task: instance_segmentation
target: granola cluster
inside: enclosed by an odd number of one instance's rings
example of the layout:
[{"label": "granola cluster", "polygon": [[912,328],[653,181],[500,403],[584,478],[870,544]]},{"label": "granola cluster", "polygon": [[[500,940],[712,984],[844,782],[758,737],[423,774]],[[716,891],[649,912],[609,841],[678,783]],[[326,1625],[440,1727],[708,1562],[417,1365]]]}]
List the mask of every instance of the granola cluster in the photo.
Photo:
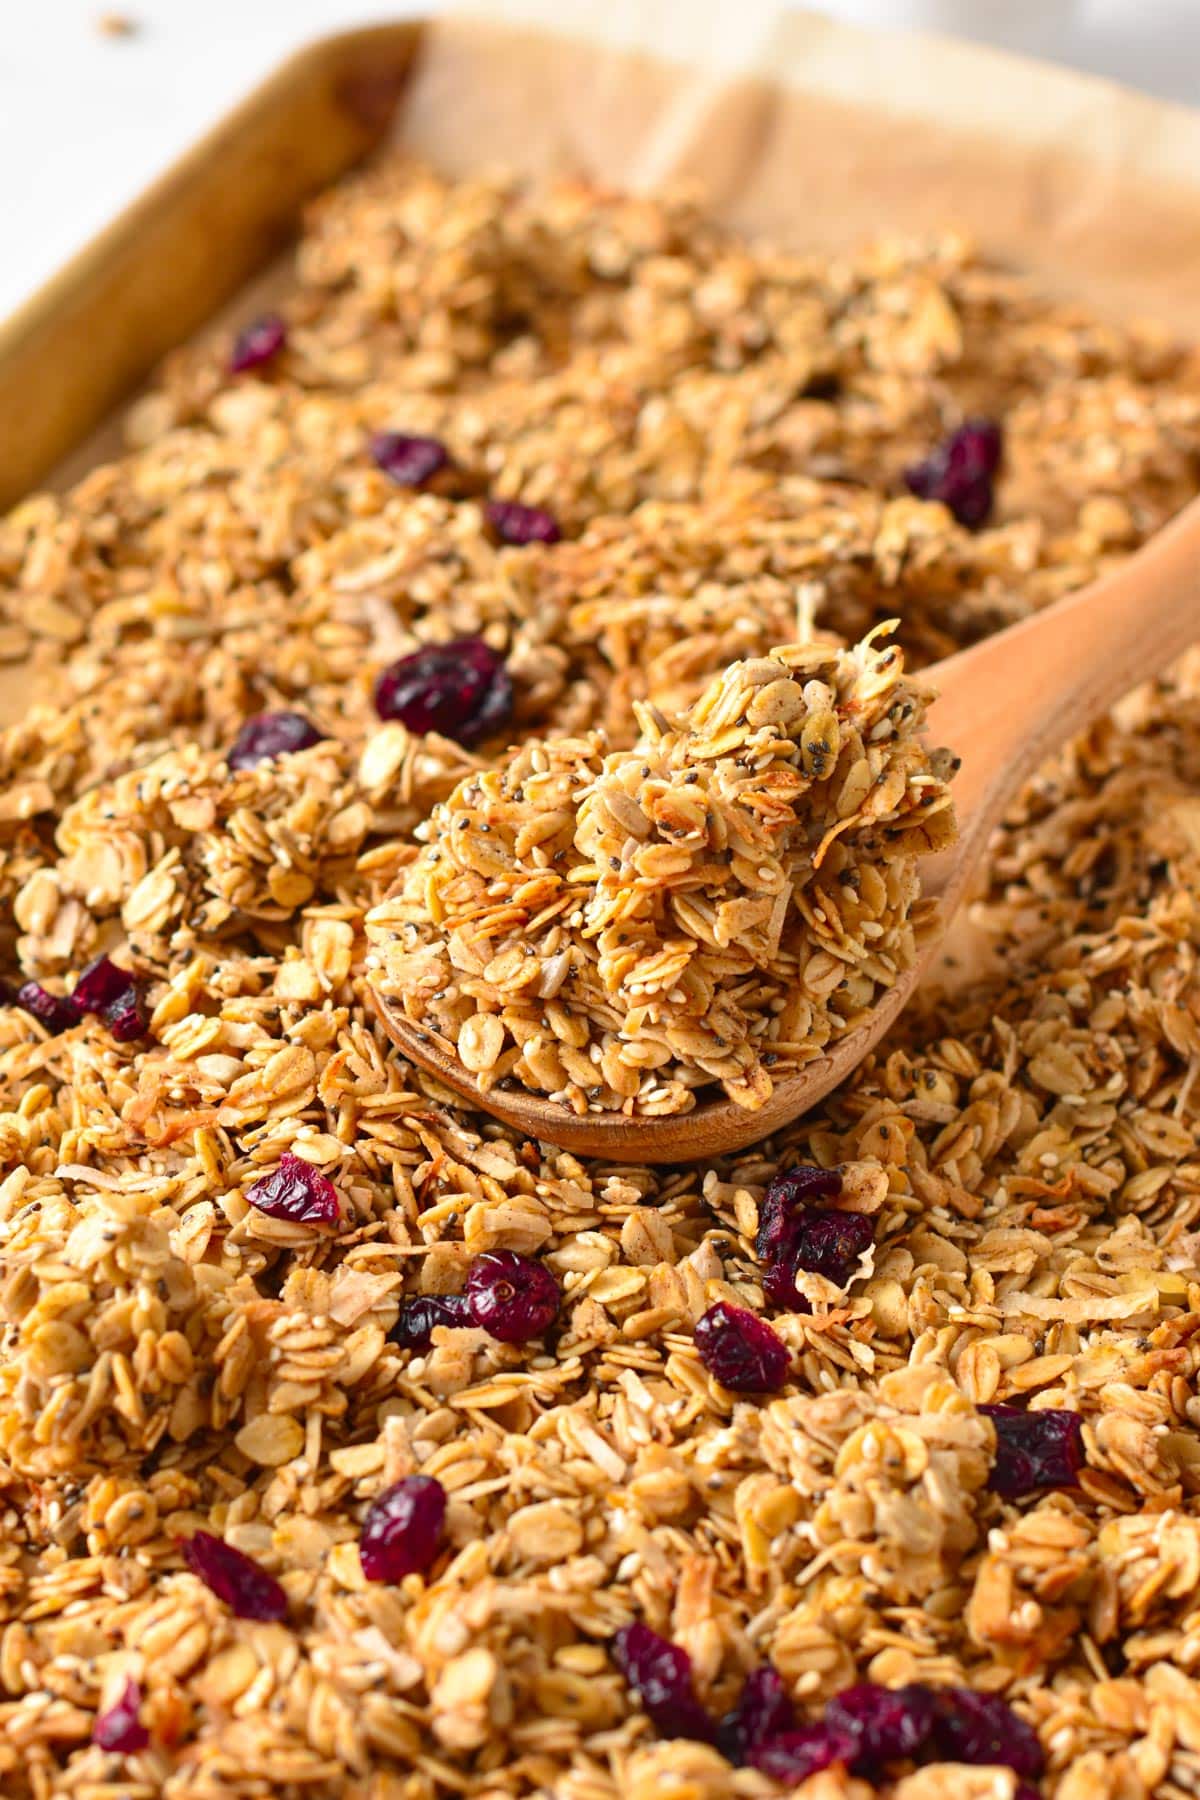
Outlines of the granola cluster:
[{"label": "granola cluster", "polygon": [[698,1091],[717,1084],[734,1103],[755,1111],[771,1096],[773,1078],[818,1056],[912,966],[933,906],[919,900],[918,858],[953,840],[949,750],[930,754],[919,739],[924,697],[903,675],[902,653],[867,639],[849,651],[811,642],[733,664],[675,721],[647,702],[634,705],[640,734],[628,751],[611,754],[603,737],[529,741],[499,767],[466,777],[419,831],[426,844],[395,898],[369,914],[366,933],[379,948],[368,964],[380,989],[474,1073],[483,1090],[511,1079],[577,1111],[616,1110],[653,1116],[691,1110]]},{"label": "granola cluster", "polygon": [[[396,1056],[366,1006],[366,917],[409,879],[432,811],[540,743],[633,746],[647,717],[680,715],[729,667],[768,658],[810,613],[823,640],[852,644],[890,617],[915,668],[1102,574],[1200,489],[1200,367],[1161,336],[1048,300],[952,238],[829,260],[745,245],[687,201],[443,181],[389,159],[318,203],[277,332],[185,351],[130,416],[128,451],[62,496],[37,495],[0,522],[0,650],[50,696],[0,735],[0,1040],[0,1791],[13,1800],[500,1800],[766,1800],[791,1788],[808,1800],[1179,1800],[1200,1790],[1200,1123],[1200,657],[1132,698],[1041,772],[997,836],[980,914],[998,954],[949,996],[927,993],[819,1113],[720,1164],[657,1169],[591,1164],[471,1113]],[[467,745],[376,713],[380,674],[426,647],[469,637],[502,659],[512,703],[505,733]],[[1004,432],[990,520],[970,528],[904,481],[964,419],[984,417]],[[749,1311],[787,1354],[784,1384],[765,1395],[725,1389],[698,1354],[696,1325],[716,1309],[725,1329]],[[370,452],[377,433],[436,439],[448,452],[425,487],[402,486]],[[128,1037],[70,997],[102,956],[137,993]],[[533,1269],[558,1298],[514,1336],[501,1309]],[[300,713],[295,749],[250,757],[248,719]],[[506,542],[496,501],[549,511],[562,535]],[[12,1004],[22,981],[62,1005]],[[888,1755],[854,1732],[895,1727]],[[646,1672],[673,1671],[673,1712]]]}]

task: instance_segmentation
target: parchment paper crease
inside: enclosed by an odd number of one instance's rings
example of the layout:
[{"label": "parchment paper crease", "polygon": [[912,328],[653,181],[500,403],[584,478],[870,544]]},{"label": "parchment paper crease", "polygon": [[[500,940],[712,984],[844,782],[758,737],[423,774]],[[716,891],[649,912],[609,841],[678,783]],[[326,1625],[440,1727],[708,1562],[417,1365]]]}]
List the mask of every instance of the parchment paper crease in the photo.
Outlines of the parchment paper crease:
[{"label": "parchment paper crease", "polygon": [[[718,209],[741,226],[804,246],[845,245],[880,232],[965,227],[992,251],[1113,313],[1151,314],[1188,333],[1200,315],[1200,113],[1129,92],[1109,82],[933,35],[861,31],[808,11],[788,11],[765,33],[736,6],[700,0],[582,0],[566,9],[547,0],[495,0],[485,18],[436,21],[399,124],[411,146],[455,173],[492,161],[527,170],[559,168],[643,187],[680,175],[701,179]],[[583,45],[544,36],[546,29],[580,34]]]}]

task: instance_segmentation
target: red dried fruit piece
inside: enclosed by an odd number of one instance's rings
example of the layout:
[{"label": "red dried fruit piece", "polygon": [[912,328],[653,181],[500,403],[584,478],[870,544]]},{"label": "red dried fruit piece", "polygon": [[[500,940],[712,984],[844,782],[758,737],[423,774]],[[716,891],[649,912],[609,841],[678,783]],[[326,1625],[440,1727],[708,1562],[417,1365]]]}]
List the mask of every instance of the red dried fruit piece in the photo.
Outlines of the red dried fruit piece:
[{"label": "red dried fruit piece", "polygon": [[430,1347],[434,1327],[461,1327],[475,1324],[465,1295],[411,1296],[402,1300],[396,1322],[389,1334],[389,1341],[403,1348],[414,1350],[424,1350]]},{"label": "red dried fruit piece", "polygon": [[281,1154],[277,1168],[245,1190],[245,1197],[250,1204],[266,1215],[299,1223],[337,1223],[341,1217],[337,1191],[333,1184],[311,1164],[288,1150]]},{"label": "red dried fruit piece", "polygon": [[115,964],[105,954],[87,966],[80,976],[71,997],[71,1004],[80,1011],[100,1013],[113,1037],[120,1042],[132,1041],[144,1036],[148,1028],[142,1008],[137,982],[131,973]]},{"label": "red dried fruit piece", "polygon": [[1002,456],[1002,434],[998,423],[985,418],[970,419],[948,436],[927,458],[906,470],[903,478],[910,492],[922,499],[938,501],[947,506],[959,523],[974,530],[987,521],[994,503],[993,481]]},{"label": "red dried fruit piece", "polygon": [[251,716],[242,725],[227,755],[227,764],[231,771],[245,770],[261,762],[306,749],[324,740],[324,735],[301,713],[288,710],[262,712]]},{"label": "red dried fruit piece", "polygon": [[800,1271],[818,1274],[843,1288],[856,1276],[861,1256],[873,1241],[874,1233],[871,1221],[865,1215],[836,1211],[811,1209],[796,1221],[789,1258],[770,1264],[764,1274],[764,1291],[774,1304],[795,1311],[810,1312],[812,1305],[796,1285],[795,1276]]},{"label": "red dried fruit piece", "polygon": [[16,994],[16,1002],[21,1008],[39,1021],[53,1034],[59,1034],[79,1024],[81,1020],[81,1012],[72,999],[52,994],[36,981],[30,980],[19,987]]},{"label": "red dried fruit piece", "polygon": [[822,1721],[786,1732],[750,1749],[747,1756],[748,1765],[777,1781],[794,1785],[814,1774],[837,1763],[849,1764],[858,1748],[853,1737]]},{"label": "red dried fruit piece", "polygon": [[756,1252],[765,1265],[763,1289],[774,1304],[795,1311],[811,1312],[811,1304],[795,1285],[795,1275],[799,1270],[820,1275],[842,1288],[855,1276],[861,1255],[873,1241],[873,1226],[865,1215],[812,1206],[811,1200],[837,1196],[842,1187],[840,1172],[800,1166],[776,1177],[769,1185],[761,1207]]},{"label": "red dried fruit piece", "polygon": [[557,1316],[561,1299],[560,1288],[551,1272],[535,1259],[507,1249],[482,1254],[471,1263],[466,1282],[465,1295],[473,1322],[501,1342],[520,1343],[543,1336]]},{"label": "red dried fruit piece", "polygon": [[106,1009],[102,1016],[110,1033],[115,1040],[123,1043],[136,1041],[146,1035],[148,1027],[136,990],[130,989],[121,1001]]},{"label": "red dried fruit piece", "polygon": [[444,443],[434,437],[386,431],[374,434],[370,439],[369,450],[373,461],[379,469],[398,485],[409,488],[421,488],[453,463],[450,454]]},{"label": "red dried fruit piece", "polygon": [[386,668],[377,679],[374,696],[375,711],[382,720],[399,720],[413,733],[437,733],[467,746],[502,729],[511,718],[513,697],[511,680],[502,658],[480,638],[466,637],[446,644],[426,646]]},{"label": "red dried fruit piece", "polygon": [[796,1286],[793,1271],[787,1264],[780,1262],[768,1266],[763,1275],[763,1288],[766,1299],[774,1306],[785,1311],[801,1313],[812,1313],[811,1301]]},{"label": "red dried fruit piece", "polygon": [[1044,1772],[1044,1755],[1035,1731],[1001,1697],[963,1688],[947,1688],[934,1691],[934,1716],[931,1741],[935,1759],[977,1765],[1005,1765],[1019,1776],[1035,1780]]},{"label": "red dried fruit piece", "polygon": [[863,1214],[814,1208],[805,1210],[791,1221],[787,1253],[776,1266],[786,1267],[792,1274],[798,1270],[818,1274],[842,1288],[856,1275],[861,1256],[873,1241],[874,1233],[870,1219]]},{"label": "red dried fruit piece", "polygon": [[265,1622],[282,1620],[287,1614],[287,1597],[279,1582],[251,1558],[207,1531],[199,1530],[182,1547],[186,1564],[237,1617]]},{"label": "red dried fruit piece", "polygon": [[981,1405],[978,1410],[993,1420],[996,1433],[996,1454],[987,1486],[1005,1498],[1021,1498],[1041,1488],[1077,1487],[1085,1459],[1080,1415],[1065,1409],[1041,1409],[1029,1411],[1002,1403]]},{"label": "red dried fruit piece", "polygon": [[768,1184],[759,1211],[759,1224],[755,1249],[760,1261],[768,1263],[787,1259],[795,1220],[816,1201],[839,1197],[843,1184],[840,1171],[805,1165],[798,1165],[776,1174]]},{"label": "red dried fruit piece", "polygon": [[829,1701],[825,1715],[826,1723],[855,1740],[857,1747],[852,1766],[853,1773],[873,1777],[890,1763],[918,1758],[928,1741],[934,1725],[937,1708],[933,1692],[920,1684],[910,1684],[894,1690],[866,1681],[844,1690]]},{"label": "red dried fruit piece", "polygon": [[131,972],[114,963],[107,955],[101,955],[86,966],[77,980],[71,998],[75,1006],[83,1012],[101,1013],[111,1006],[123,1000],[133,984]]},{"label": "red dried fruit piece", "polygon": [[441,1543],[446,1506],[445,1490],[435,1478],[416,1475],[403,1478],[384,1491],[369,1508],[360,1537],[360,1562],[365,1579],[375,1582],[398,1583],[410,1574],[425,1571],[435,1559]]},{"label": "red dried fruit piece", "polygon": [[287,340],[287,329],[284,320],[277,313],[267,313],[249,324],[236,336],[231,352],[228,366],[231,374],[246,373],[265,366],[284,348]]},{"label": "red dried fruit piece", "polygon": [[790,1269],[819,1274],[839,1286],[845,1286],[855,1275],[861,1255],[872,1243],[874,1234],[870,1219],[862,1214],[829,1209],[805,1208],[790,1217],[786,1224],[783,1254],[768,1260]]},{"label": "red dried fruit piece", "polygon": [[795,1709],[783,1677],[768,1663],[752,1671],[747,1677],[736,1707],[721,1719],[717,1733],[717,1745],[728,1760],[738,1766],[746,1762],[750,1751],[761,1747],[771,1740],[795,1729],[796,1724]]},{"label": "red dried fruit piece", "polygon": [[554,544],[561,540],[561,531],[555,518],[548,510],[507,500],[489,500],[485,506],[485,516],[490,527],[505,544],[522,547],[535,543]]},{"label": "red dried fruit piece", "polygon": [[641,1702],[657,1731],[664,1737],[681,1737],[714,1743],[716,1735],[714,1723],[694,1692],[691,1661],[686,1651],[657,1634],[639,1620],[617,1631],[612,1641],[612,1657]]},{"label": "red dried fruit piece", "polygon": [[131,983],[117,1001],[104,1009],[102,1016],[113,1038],[120,1042],[129,1042],[145,1036],[148,1028],[136,987]]},{"label": "red dried fruit piece", "polygon": [[718,1302],[707,1311],[696,1324],[694,1338],[700,1358],[705,1367],[724,1387],[736,1392],[763,1392],[778,1389],[786,1381],[791,1359],[790,1352],[774,1330],[754,1313],[726,1302]]},{"label": "red dried fruit piece", "polygon": [[149,1730],[139,1721],[139,1710],[142,1699],[141,1689],[133,1679],[128,1678],[121,1693],[107,1709],[96,1716],[92,1732],[92,1742],[107,1752],[129,1755],[146,1748],[150,1740]]}]

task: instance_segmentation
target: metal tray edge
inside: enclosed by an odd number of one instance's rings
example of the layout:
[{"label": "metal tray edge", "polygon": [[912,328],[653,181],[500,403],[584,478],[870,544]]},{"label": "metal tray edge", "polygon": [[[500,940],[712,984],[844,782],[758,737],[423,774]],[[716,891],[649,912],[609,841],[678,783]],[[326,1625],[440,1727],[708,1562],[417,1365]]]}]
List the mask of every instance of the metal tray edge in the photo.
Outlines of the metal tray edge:
[{"label": "metal tray edge", "polygon": [[0,323],[0,509],[14,503],[40,482],[129,393],[166,352],[189,337],[290,239],[303,203],[349,168],[384,137],[419,51],[425,22],[410,20],[328,35],[295,52],[175,162],[10,317]]}]

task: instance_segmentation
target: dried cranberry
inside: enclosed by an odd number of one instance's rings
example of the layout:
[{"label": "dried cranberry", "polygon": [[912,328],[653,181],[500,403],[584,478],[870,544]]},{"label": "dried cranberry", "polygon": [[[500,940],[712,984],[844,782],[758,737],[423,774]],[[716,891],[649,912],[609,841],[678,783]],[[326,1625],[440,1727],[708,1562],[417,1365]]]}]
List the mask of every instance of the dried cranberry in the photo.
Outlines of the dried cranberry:
[{"label": "dried cranberry", "polygon": [[380,719],[398,720],[415,733],[437,732],[466,746],[505,727],[512,713],[512,684],[503,659],[480,638],[467,637],[446,644],[426,646],[386,668],[375,683],[374,704]]},{"label": "dried cranberry", "polygon": [[843,1287],[854,1277],[861,1254],[873,1241],[873,1228],[865,1215],[810,1208],[791,1223],[789,1255],[768,1264],[763,1277],[764,1290],[774,1304],[798,1311],[812,1311],[808,1299],[797,1287],[795,1277],[798,1271],[816,1273]]},{"label": "dried cranberry", "polygon": [[554,544],[560,540],[561,532],[555,517],[545,509],[505,500],[489,500],[485,507],[485,516],[493,531],[505,544],[522,547],[535,543]]},{"label": "dried cranberry", "polygon": [[774,1304],[793,1310],[810,1312],[810,1304],[794,1283],[797,1270],[818,1274],[843,1288],[854,1275],[863,1252],[873,1241],[873,1227],[864,1215],[813,1206],[810,1201],[838,1196],[842,1186],[841,1173],[802,1165],[777,1175],[769,1184],[761,1206],[756,1251],[765,1268],[763,1289]]},{"label": "dried cranberry", "polygon": [[359,1545],[362,1572],[367,1581],[397,1583],[410,1574],[425,1571],[435,1559],[441,1543],[446,1506],[446,1494],[438,1479],[416,1475],[401,1479],[383,1492],[372,1504],[364,1522]]},{"label": "dried cranberry", "polygon": [[750,1751],[795,1728],[795,1709],[783,1678],[768,1663],[752,1671],[746,1679],[736,1707],[721,1720],[717,1734],[718,1746],[729,1761],[739,1766],[745,1763]]},{"label": "dried cranberry", "polygon": [[369,447],[371,456],[377,467],[398,485],[409,488],[421,488],[452,463],[449,451],[441,441],[433,437],[386,431],[373,434]]},{"label": "dried cranberry", "polygon": [[265,1622],[282,1620],[287,1614],[287,1597],[280,1583],[251,1558],[207,1531],[198,1530],[183,1547],[183,1555],[189,1567],[222,1602],[229,1606],[237,1617]]},{"label": "dried cranberry", "polygon": [[289,1150],[281,1154],[277,1168],[245,1190],[245,1197],[250,1204],[266,1215],[299,1223],[337,1223],[341,1215],[335,1186],[311,1164]]},{"label": "dried cranberry", "polygon": [[131,982],[117,999],[103,1010],[103,1018],[113,1038],[120,1042],[131,1042],[146,1035],[148,1027],[136,986]]},{"label": "dried cranberry", "polygon": [[780,1782],[796,1785],[812,1775],[837,1763],[849,1764],[857,1749],[854,1738],[824,1720],[783,1733],[749,1749],[747,1759],[750,1766]]},{"label": "dried cranberry", "polygon": [[694,1692],[691,1661],[686,1651],[657,1634],[639,1620],[619,1630],[611,1643],[614,1661],[638,1696],[657,1731],[664,1737],[684,1737],[712,1743],[716,1738],[715,1725]]},{"label": "dried cranberry", "polygon": [[857,1747],[852,1772],[873,1777],[888,1763],[917,1758],[927,1742],[934,1727],[936,1704],[932,1691],[917,1683],[892,1690],[869,1681],[847,1688],[830,1700],[825,1713],[826,1722],[855,1740]]},{"label": "dried cranberry", "polygon": [[996,1433],[996,1453],[988,1485],[995,1492],[1006,1498],[1020,1498],[1040,1488],[1077,1486],[1085,1460],[1080,1415],[1061,1409],[1026,1410],[1001,1403],[982,1405],[978,1410],[993,1420]]},{"label": "dried cranberry", "polygon": [[466,1327],[474,1323],[466,1295],[421,1295],[403,1299],[400,1304],[399,1315],[389,1335],[389,1340],[400,1347],[413,1350],[424,1350],[430,1347],[434,1327]]},{"label": "dried cranberry", "polygon": [[262,367],[271,361],[285,346],[287,339],[287,329],[284,321],[278,314],[268,313],[247,325],[236,337],[230,354],[229,369],[232,374],[242,374]]},{"label": "dried cranberry", "polygon": [[1018,1781],[1013,1794],[1013,1800],[1042,1800],[1040,1790],[1028,1783]]},{"label": "dried cranberry", "polygon": [[763,1288],[766,1299],[774,1306],[782,1310],[806,1314],[812,1312],[811,1302],[796,1286],[793,1269],[781,1262],[768,1266],[763,1275]]},{"label": "dried cranberry", "polygon": [[962,1688],[938,1689],[934,1695],[935,1712],[932,1731],[932,1745],[937,1759],[975,1765],[1005,1765],[1019,1776],[1037,1780],[1044,1770],[1044,1756],[1035,1730],[1017,1715],[1002,1698]]},{"label": "dried cranberry", "polygon": [[786,1345],[768,1324],[746,1309],[719,1301],[707,1311],[696,1324],[694,1338],[700,1358],[705,1367],[724,1387],[737,1392],[758,1392],[778,1389],[786,1381],[791,1358]]},{"label": "dried cranberry", "polygon": [[51,994],[35,981],[24,983],[14,997],[17,1003],[55,1033],[67,1030],[80,1023],[86,1012],[99,1012],[115,1039],[124,1042],[144,1036],[147,1028],[136,983],[128,971],[122,969],[106,956],[101,956],[88,966],[81,975],[71,996],[62,997]]},{"label": "dried cranberry", "polygon": [[267,760],[306,749],[323,740],[324,736],[302,713],[281,709],[251,715],[242,725],[225,759],[231,771],[241,771]]},{"label": "dried cranberry", "polygon": [[83,1012],[100,1013],[123,999],[133,984],[131,973],[117,965],[105,954],[90,962],[81,973],[75,985],[71,998],[75,1006]]},{"label": "dried cranberry", "polygon": [[128,1678],[119,1697],[103,1712],[96,1716],[92,1732],[92,1742],[105,1751],[128,1755],[146,1748],[150,1740],[149,1731],[140,1721],[138,1716],[142,1698],[140,1687],[132,1678]]},{"label": "dried cranberry", "polygon": [[789,1260],[792,1269],[820,1275],[842,1288],[855,1276],[862,1254],[873,1242],[874,1233],[870,1218],[861,1214],[834,1210],[808,1209],[793,1221]]},{"label": "dried cranberry", "polygon": [[473,1322],[501,1342],[519,1343],[542,1336],[556,1319],[561,1297],[557,1282],[549,1270],[535,1259],[510,1250],[499,1250],[482,1254],[473,1261],[467,1275],[465,1294]]},{"label": "dried cranberry", "polygon": [[49,992],[36,981],[32,980],[25,983],[17,990],[16,1001],[19,1006],[40,1022],[52,1033],[57,1034],[65,1031],[80,1023],[81,1012],[71,999],[55,995]]},{"label": "dried cranberry", "polygon": [[1002,436],[998,423],[985,418],[975,418],[967,421],[949,436],[925,459],[905,471],[904,479],[911,493],[922,499],[938,501],[947,506],[959,523],[969,528],[980,527],[990,515],[994,502],[993,483],[1002,455]]},{"label": "dried cranberry", "polygon": [[767,1186],[760,1209],[756,1248],[758,1259],[767,1263],[787,1258],[795,1219],[815,1201],[839,1197],[843,1183],[840,1171],[800,1164],[775,1175]]}]

